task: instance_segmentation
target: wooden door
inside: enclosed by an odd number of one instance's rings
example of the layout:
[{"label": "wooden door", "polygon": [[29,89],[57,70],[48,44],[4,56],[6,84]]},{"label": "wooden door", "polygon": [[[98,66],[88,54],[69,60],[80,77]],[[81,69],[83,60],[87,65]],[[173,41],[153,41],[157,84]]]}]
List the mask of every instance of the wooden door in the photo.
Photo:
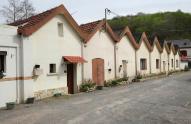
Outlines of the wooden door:
[{"label": "wooden door", "polygon": [[127,77],[127,61],[124,60],[122,61],[123,65],[123,77]]},{"label": "wooden door", "polygon": [[74,94],[74,65],[72,64],[68,64],[67,67],[67,79],[68,93],[70,94]]},{"label": "wooden door", "polygon": [[163,61],[163,72],[167,71],[166,70],[165,68],[166,64],[165,61]]},{"label": "wooden door", "polygon": [[104,60],[100,58],[95,58],[97,59],[93,59],[92,62],[92,72],[93,82],[96,83],[97,86],[103,86],[104,84]]}]

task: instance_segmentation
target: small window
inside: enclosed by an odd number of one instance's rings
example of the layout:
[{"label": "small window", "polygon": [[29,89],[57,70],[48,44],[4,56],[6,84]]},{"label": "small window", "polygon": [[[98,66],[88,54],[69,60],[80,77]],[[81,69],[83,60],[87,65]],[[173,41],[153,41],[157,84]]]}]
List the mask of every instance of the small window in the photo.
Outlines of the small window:
[{"label": "small window", "polygon": [[7,52],[1,51],[0,51],[0,72],[1,72],[5,73],[6,71],[6,58]]},{"label": "small window", "polygon": [[173,68],[174,67],[174,63],[172,58],[171,60],[171,64]]},{"label": "small window", "polygon": [[50,70],[48,71],[51,73],[56,73],[56,64],[50,64],[49,67]]},{"label": "small window", "polygon": [[156,59],[156,69],[159,69],[159,59]]},{"label": "small window", "polygon": [[142,70],[146,70],[147,68],[147,63],[146,59],[140,59],[140,69]]},{"label": "small window", "polygon": [[177,69],[179,67],[179,63],[177,59],[176,61],[176,65]]},{"label": "small window", "polygon": [[63,23],[58,23],[58,35],[61,37],[63,37]]}]

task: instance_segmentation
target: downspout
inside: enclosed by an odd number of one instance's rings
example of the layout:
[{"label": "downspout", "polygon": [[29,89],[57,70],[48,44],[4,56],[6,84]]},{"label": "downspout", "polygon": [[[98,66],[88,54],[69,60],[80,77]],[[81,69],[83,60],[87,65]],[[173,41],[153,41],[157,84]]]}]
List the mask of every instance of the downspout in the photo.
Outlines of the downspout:
[{"label": "downspout", "polygon": [[135,48],[135,64],[136,76],[138,75],[137,64],[138,64],[137,61],[137,50]]},{"label": "downspout", "polygon": [[166,73],[169,73],[169,65],[170,67],[169,58],[169,53],[168,55],[168,72]]},{"label": "downspout", "polygon": [[151,52],[149,50],[149,61],[150,73],[151,75]]},{"label": "downspout", "polygon": [[[81,46],[81,55],[85,60],[84,55],[84,41],[82,39]],[[81,71],[82,75],[82,82],[84,82],[84,63],[82,63]]]},{"label": "downspout", "polygon": [[161,72],[162,68],[161,70],[162,65],[161,54],[163,53],[160,53],[160,74]]},{"label": "downspout", "polygon": [[[20,66],[19,64],[20,70],[20,76],[23,77],[24,77],[24,65],[23,67],[24,63],[24,59],[23,54],[24,53],[23,46],[24,48],[23,43],[23,35],[20,35],[20,48],[19,52],[20,56]],[[24,89],[24,80],[20,80],[20,102],[24,102],[24,92],[25,94]]]},{"label": "downspout", "polygon": [[117,78],[117,64],[116,66],[117,62],[117,54],[116,56],[117,52],[117,44],[114,44],[114,67],[115,79]]}]

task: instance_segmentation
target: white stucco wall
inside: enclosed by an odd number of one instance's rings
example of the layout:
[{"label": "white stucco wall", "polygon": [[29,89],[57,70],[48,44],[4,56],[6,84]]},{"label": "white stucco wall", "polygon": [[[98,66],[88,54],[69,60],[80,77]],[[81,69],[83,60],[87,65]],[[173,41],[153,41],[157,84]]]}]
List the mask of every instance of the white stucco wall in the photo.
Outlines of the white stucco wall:
[{"label": "white stucco wall", "polygon": [[[52,19],[46,24],[42,27],[36,32],[29,37],[29,40],[33,41],[32,42],[32,64],[30,68],[31,73],[33,68],[36,64],[40,65],[40,68],[43,69],[43,74],[36,79],[34,81],[34,92],[41,91],[41,90],[54,89],[58,88],[67,87],[67,74],[63,72],[68,69],[67,68],[67,67],[62,58],[64,56],[81,56],[81,40],[77,33],[76,32],[64,18],[63,16],[59,15]],[[82,69],[81,64],[77,64],[77,83],[80,84],[82,79],[81,70]],[[58,30],[57,26],[58,22],[63,23],[64,29],[64,35],[65,36],[61,37],[58,35]],[[55,75],[49,75],[49,64],[50,64],[52,63],[56,64],[56,68],[57,72]]]},{"label": "white stucco wall", "polygon": [[[149,51],[145,43],[146,42],[142,42],[140,47],[137,51],[137,72],[143,75],[147,75],[150,74],[150,62]],[[140,59],[142,59],[142,58],[147,60],[147,69],[145,70],[141,70],[140,67]]]},{"label": "white stucco wall", "polygon": [[161,54],[161,72],[167,72],[168,70],[168,54],[166,50],[166,48],[164,48],[162,53]]},{"label": "white stucco wall", "polygon": [[20,41],[18,36],[17,38],[17,28],[12,26],[2,25],[0,25],[0,51],[7,51],[5,69],[6,70],[4,79],[10,79],[7,81],[3,81],[3,79],[0,79],[0,107],[4,107],[5,106],[7,102],[16,102],[18,103],[21,99],[20,92],[21,88],[20,90],[21,81],[14,79],[17,77],[21,76],[19,68],[20,68],[20,58],[19,54],[20,50]]},{"label": "white stucco wall", "polygon": [[[178,53],[175,55],[175,70],[180,70],[180,57]],[[178,60],[178,67],[176,61]]]},{"label": "white stucco wall", "polygon": [[[159,73],[160,73],[160,65],[161,55],[156,45],[157,44],[154,44],[153,51],[151,53],[151,73],[156,73],[154,74]],[[159,67],[157,70],[156,65],[156,59],[159,59]]]},{"label": "white stucco wall", "polygon": [[[84,49],[84,56],[88,62],[84,64],[84,78],[87,79],[92,79],[92,59],[99,58],[105,59],[104,60],[104,66],[105,80],[107,80],[114,79],[115,77],[114,59],[114,43],[109,34],[104,31],[98,31],[88,42],[85,46]],[[111,69],[111,72],[108,71],[108,69]]]},{"label": "white stucco wall", "polygon": [[[174,52],[173,54],[172,49],[169,55],[169,71],[173,71],[175,66],[174,56]],[[172,58],[173,60],[173,68],[172,65]]]},{"label": "white stucco wall", "polygon": [[116,55],[117,53],[116,57],[117,55],[117,67],[116,72],[117,70],[117,76],[122,78],[123,76],[123,66],[120,70],[120,65],[123,65],[122,60],[127,60],[127,76],[130,77],[134,77],[136,74],[135,59],[135,49],[132,44],[128,37],[126,36],[124,36],[118,44],[117,42],[117,50]]}]

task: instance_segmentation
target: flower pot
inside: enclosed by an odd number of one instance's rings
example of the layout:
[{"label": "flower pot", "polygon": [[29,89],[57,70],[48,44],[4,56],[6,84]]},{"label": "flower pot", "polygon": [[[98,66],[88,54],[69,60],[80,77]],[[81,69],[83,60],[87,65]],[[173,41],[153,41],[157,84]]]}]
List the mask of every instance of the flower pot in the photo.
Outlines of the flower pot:
[{"label": "flower pot", "polygon": [[15,108],[15,102],[8,102],[10,103],[6,103],[6,106],[7,110],[11,110]]},{"label": "flower pot", "polygon": [[27,98],[26,103],[27,104],[33,104],[35,99],[35,97],[29,97],[31,98]]},{"label": "flower pot", "polygon": [[99,90],[103,90],[103,86],[97,86],[96,89]]}]

